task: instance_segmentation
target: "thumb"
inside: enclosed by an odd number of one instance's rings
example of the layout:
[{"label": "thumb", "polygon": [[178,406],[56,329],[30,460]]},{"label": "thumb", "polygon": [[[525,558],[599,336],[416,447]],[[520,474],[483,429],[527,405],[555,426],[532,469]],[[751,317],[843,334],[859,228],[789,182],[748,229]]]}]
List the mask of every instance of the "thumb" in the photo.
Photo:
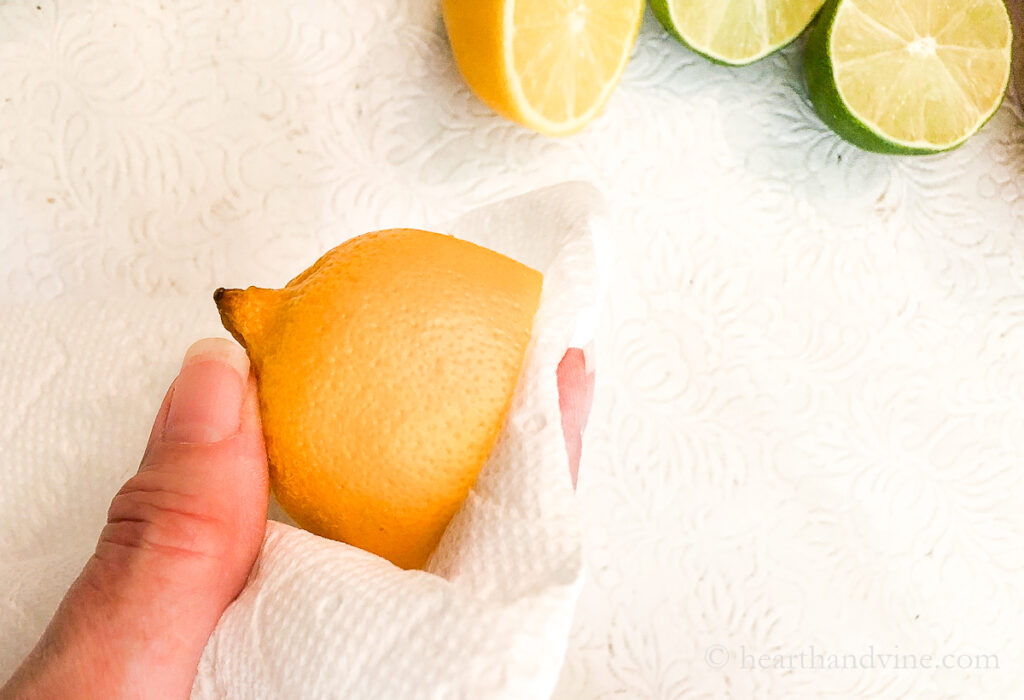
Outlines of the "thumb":
[{"label": "thumb", "polygon": [[39,644],[9,684],[48,690],[61,697],[188,697],[201,653],[221,614],[242,588],[262,543],[268,497],[267,467],[254,384],[243,349],[228,340],[210,339],[192,345],[159,411],[139,470],[113,498],[96,550],[62,602]]}]

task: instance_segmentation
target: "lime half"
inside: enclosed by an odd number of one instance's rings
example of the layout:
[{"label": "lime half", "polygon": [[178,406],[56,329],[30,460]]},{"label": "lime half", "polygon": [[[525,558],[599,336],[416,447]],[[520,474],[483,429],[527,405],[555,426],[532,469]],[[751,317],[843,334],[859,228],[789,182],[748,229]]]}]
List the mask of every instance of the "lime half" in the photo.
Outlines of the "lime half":
[{"label": "lime half", "polygon": [[824,121],[842,137],[865,150],[899,154],[927,154],[956,148],[978,131],[999,107],[1010,75],[1012,32],[1009,16],[1002,0],[829,0],[810,33],[805,58],[805,74],[813,104]]},{"label": "lime half", "polygon": [[745,65],[764,57],[793,41],[807,27],[825,0],[649,0],[653,12],[666,29],[688,47],[714,61],[729,65]]}]

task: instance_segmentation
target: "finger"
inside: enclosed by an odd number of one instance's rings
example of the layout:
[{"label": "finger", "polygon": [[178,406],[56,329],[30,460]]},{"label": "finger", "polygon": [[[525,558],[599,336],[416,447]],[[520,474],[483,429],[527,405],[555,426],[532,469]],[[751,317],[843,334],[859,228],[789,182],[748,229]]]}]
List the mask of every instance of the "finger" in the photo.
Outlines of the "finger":
[{"label": "finger", "polygon": [[17,677],[48,686],[55,698],[73,688],[84,697],[187,697],[201,652],[223,611],[242,588],[258,552],[264,532],[267,501],[267,469],[254,383],[243,350],[228,340],[206,340],[192,345],[157,415],[140,469],[113,498],[95,553],[69,591],[40,642]]},{"label": "finger", "polygon": [[[212,338],[199,341],[189,348],[182,362],[181,370],[187,365],[201,365],[211,360],[234,368],[247,384],[249,380],[249,362],[244,352],[235,344],[219,338]],[[218,394],[218,388],[231,392],[235,389],[233,376],[214,372],[213,384],[204,383],[200,375],[197,383],[202,387],[202,395],[211,406],[232,406],[238,399],[236,395],[223,396]],[[163,441],[166,422],[170,408],[174,385],[183,380],[179,376],[167,391],[156,416],[139,468],[147,462],[151,449]],[[233,414],[228,411],[228,420],[233,421]],[[211,374],[200,369],[199,375]],[[192,381],[196,383],[196,377],[192,375]]]},{"label": "finger", "polygon": [[563,357],[557,369],[557,377],[563,434],[569,458],[569,466],[572,483],[575,489],[582,450],[582,438],[591,409],[595,376],[593,370],[588,370],[585,352],[579,348],[569,348]]},{"label": "finger", "polygon": [[[216,339],[197,342],[190,350],[158,413],[139,472],[113,498],[95,558],[101,570],[112,569],[115,577],[130,576],[136,568],[146,577],[155,553],[160,561],[173,554],[197,564],[205,560],[235,574],[228,577],[240,586],[262,540],[267,496],[267,472],[255,388],[243,350],[230,341]],[[238,590],[215,590],[215,599],[232,599]]]}]

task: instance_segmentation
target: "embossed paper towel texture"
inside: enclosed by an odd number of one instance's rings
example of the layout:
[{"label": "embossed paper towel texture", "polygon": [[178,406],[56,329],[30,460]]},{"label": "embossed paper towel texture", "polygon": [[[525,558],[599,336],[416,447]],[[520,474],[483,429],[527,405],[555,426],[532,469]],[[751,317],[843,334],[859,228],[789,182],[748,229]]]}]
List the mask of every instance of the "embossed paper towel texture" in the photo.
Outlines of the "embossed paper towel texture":
[{"label": "embossed paper towel texture", "polygon": [[[1013,697],[1024,684],[1019,664],[1024,572],[1022,497],[1024,250],[1024,126],[1015,96],[966,147],[923,160],[877,157],[846,146],[819,123],[803,94],[798,45],[742,71],[710,65],[673,43],[648,17],[627,72],[603,117],[577,137],[551,141],[495,117],[468,93],[453,67],[435,2],[296,2],[285,4],[175,3],[0,4],[0,278],[10,299],[90,292],[144,294],[285,279],[345,232],[416,223],[429,228],[481,203],[564,179],[590,179],[605,191],[614,213],[610,257],[616,263],[596,351],[602,370],[579,483],[589,572],[556,697]],[[719,667],[706,663],[708,648],[799,654],[810,642],[829,652],[862,654],[867,646],[910,653],[999,653],[1000,670],[746,670],[738,659]],[[29,349],[55,359],[25,401],[73,401],[61,388],[60,346]],[[144,441],[144,418],[123,408],[113,385],[103,406]],[[140,389],[156,394],[171,376],[153,377],[145,360],[137,360]],[[69,521],[96,526],[100,514],[71,503]],[[103,445],[120,466],[135,458],[134,446]],[[23,418],[7,413],[4,438],[28,429]],[[71,470],[52,479],[86,480]]]}]

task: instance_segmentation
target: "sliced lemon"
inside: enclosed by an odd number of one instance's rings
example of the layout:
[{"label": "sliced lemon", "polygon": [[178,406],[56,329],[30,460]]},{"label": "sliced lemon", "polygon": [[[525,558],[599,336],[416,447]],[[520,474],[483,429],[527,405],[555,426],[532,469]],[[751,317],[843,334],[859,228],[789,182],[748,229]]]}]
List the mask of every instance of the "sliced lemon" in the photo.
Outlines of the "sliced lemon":
[{"label": "sliced lemon", "polygon": [[598,114],[610,96],[628,60],[642,18],[643,0],[442,0],[443,15],[457,65],[472,90],[499,114],[548,135],[565,135],[579,130]]},{"label": "sliced lemon", "polygon": [[933,153],[957,147],[978,131],[1000,106],[1010,76],[1012,32],[1009,16],[1002,0],[961,0],[941,3],[934,0],[831,0],[825,7],[808,40],[804,69],[813,103],[824,121],[845,139],[869,151],[903,154]]},{"label": "sliced lemon", "polygon": [[807,27],[825,0],[651,0],[651,7],[656,16],[669,32],[693,50],[717,62],[732,65],[744,65],[755,61],[790,43]]}]

